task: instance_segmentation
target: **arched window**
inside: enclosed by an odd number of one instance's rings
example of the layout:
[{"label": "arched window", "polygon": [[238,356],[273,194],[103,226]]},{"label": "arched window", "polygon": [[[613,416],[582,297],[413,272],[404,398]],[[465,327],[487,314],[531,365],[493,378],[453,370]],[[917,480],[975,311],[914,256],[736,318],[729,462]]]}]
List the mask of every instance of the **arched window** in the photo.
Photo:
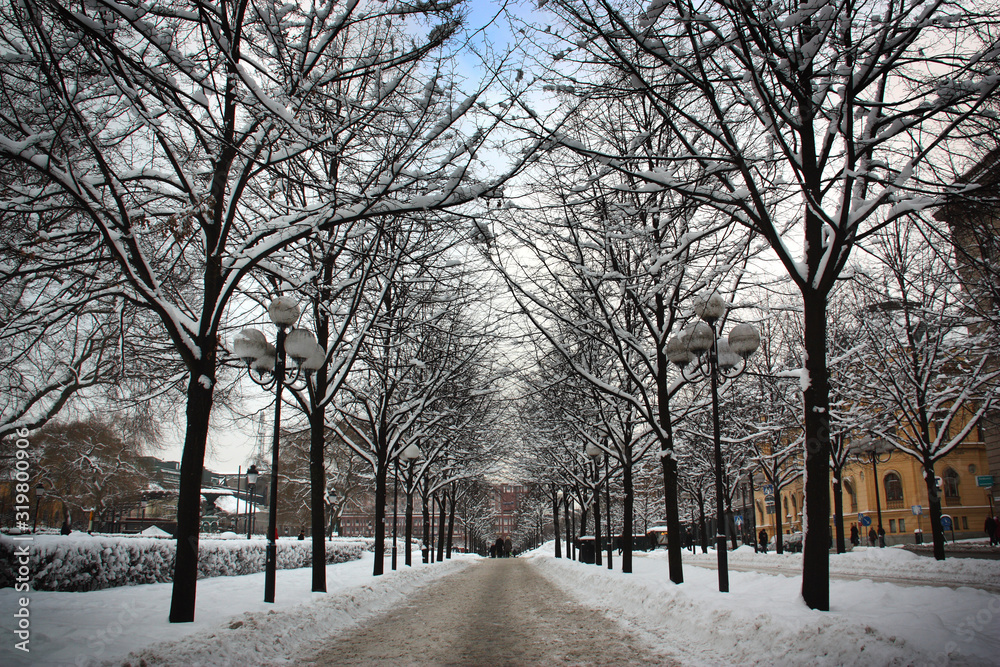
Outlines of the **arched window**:
[{"label": "arched window", "polygon": [[900,476],[895,472],[890,472],[883,476],[886,502],[903,502],[903,490]]},{"label": "arched window", "polygon": [[943,486],[944,496],[947,498],[955,499],[959,498],[959,475],[954,469],[949,468],[945,472],[943,478]]},{"label": "arched window", "polygon": [[856,489],[855,491],[853,480],[849,479],[844,480],[844,488],[850,500],[850,512],[855,513],[858,511]]}]

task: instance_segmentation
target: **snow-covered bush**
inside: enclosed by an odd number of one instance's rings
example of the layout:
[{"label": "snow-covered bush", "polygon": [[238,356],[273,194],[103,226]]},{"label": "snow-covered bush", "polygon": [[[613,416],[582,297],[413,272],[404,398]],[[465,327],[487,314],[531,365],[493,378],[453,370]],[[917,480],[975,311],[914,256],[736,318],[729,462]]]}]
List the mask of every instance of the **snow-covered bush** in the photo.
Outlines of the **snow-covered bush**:
[{"label": "snow-covered bush", "polygon": [[[172,581],[175,549],[175,541],[155,538],[94,536],[78,533],[70,536],[38,536],[30,545],[30,570],[33,576],[32,589],[39,590],[75,592],[159,582]],[[199,543],[199,578],[248,574],[263,571],[266,557],[266,541],[262,539],[242,540],[201,539]],[[277,569],[291,569],[311,566],[312,541],[278,540]],[[326,562],[330,564],[359,559],[368,545],[361,541],[344,541],[326,542]],[[14,563],[14,549],[25,544],[3,535],[0,539],[0,558],[3,562]],[[15,568],[2,568],[0,572],[0,587],[13,587]]]}]

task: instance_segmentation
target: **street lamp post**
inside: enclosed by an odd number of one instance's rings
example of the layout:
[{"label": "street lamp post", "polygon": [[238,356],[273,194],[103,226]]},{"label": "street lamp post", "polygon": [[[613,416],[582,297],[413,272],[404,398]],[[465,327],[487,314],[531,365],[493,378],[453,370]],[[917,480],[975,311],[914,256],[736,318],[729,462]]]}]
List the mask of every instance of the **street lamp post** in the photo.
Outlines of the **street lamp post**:
[{"label": "street lamp post", "polygon": [[612,555],[613,547],[614,532],[612,528],[612,511],[610,493],[610,469],[609,456],[604,456],[605,470],[605,499],[606,527],[608,535],[607,566],[609,570],[613,569]]},{"label": "street lamp post", "polygon": [[256,512],[256,507],[254,500],[255,488],[258,476],[258,472],[255,465],[251,465],[248,469],[246,475],[246,480],[248,492],[247,513],[247,540],[251,539],[254,520]]},{"label": "street lamp post", "polygon": [[866,461],[872,463],[873,473],[873,484],[875,488],[875,494],[877,514],[877,537],[880,548],[885,548],[885,543],[877,467],[877,463],[886,463],[891,459],[892,447],[884,440],[874,440],[869,436],[865,436],[851,444],[851,448],[855,456],[862,462]]},{"label": "street lamp post", "polygon": [[600,473],[599,464],[599,459],[604,452],[600,447],[592,443],[588,443],[585,449],[585,453],[592,461],[594,474],[593,501],[595,529],[595,565],[602,566],[602,541],[600,511],[600,482],[599,477]]},{"label": "street lamp post", "polygon": [[398,456],[409,464],[406,477],[406,498],[405,519],[406,523],[404,537],[406,545],[405,554],[405,565],[410,566],[412,565],[411,543],[412,539],[412,525],[413,507],[412,503],[413,477],[413,466],[415,461],[423,456],[419,447],[414,443],[410,443]]},{"label": "street lamp post", "polygon": [[36,533],[38,521],[40,502],[41,498],[45,495],[46,491],[45,487],[40,481],[35,488],[36,506],[32,534]]},{"label": "street lamp post", "polygon": [[695,373],[709,379],[711,388],[714,455],[717,535],[716,543],[720,592],[729,592],[726,524],[723,481],[723,466],[718,398],[719,374],[728,379],[735,379],[747,369],[746,358],[759,347],[760,336],[754,328],[746,323],[734,326],[727,340],[719,339],[716,325],[727,309],[727,305],[719,294],[713,293],[709,298],[696,300],[694,313],[702,320],[668,341],[666,352],[669,360],[679,367],[685,380],[693,381],[694,376],[688,376],[686,371],[694,361]]},{"label": "street lamp post", "polygon": [[394,476],[393,499],[393,526],[392,531],[393,541],[391,561],[391,570],[397,570],[397,542],[398,506],[398,493],[399,471],[399,457],[397,456],[394,461]]},{"label": "street lamp post", "polygon": [[[326,350],[317,344],[314,335],[307,330],[293,328],[300,315],[299,305],[293,297],[279,296],[272,300],[268,307],[268,314],[278,329],[276,344],[271,346],[263,333],[255,329],[245,329],[239,333],[234,341],[234,353],[246,362],[250,371],[249,376],[256,383],[268,389],[275,388],[275,402],[268,525],[265,572],[265,602],[273,603],[276,579],[276,555],[280,420],[283,388],[287,384],[292,387],[301,374],[307,377],[322,365]],[[285,377],[286,359],[289,355],[297,368],[291,379]],[[266,381],[263,375],[268,372],[272,375]],[[259,378],[254,377],[254,369],[259,373]]]}]

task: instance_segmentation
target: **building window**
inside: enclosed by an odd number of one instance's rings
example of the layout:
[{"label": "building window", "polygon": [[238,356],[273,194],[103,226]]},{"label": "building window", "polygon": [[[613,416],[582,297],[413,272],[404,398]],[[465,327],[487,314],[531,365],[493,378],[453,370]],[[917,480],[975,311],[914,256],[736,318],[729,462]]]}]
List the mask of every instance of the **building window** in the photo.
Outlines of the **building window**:
[{"label": "building window", "polygon": [[890,519],[889,522],[889,532],[892,533],[898,532],[896,530],[896,520],[894,519]]},{"label": "building window", "polygon": [[968,530],[968,517],[966,516],[962,516],[962,526],[963,530]]},{"label": "building window", "polygon": [[850,500],[850,512],[855,513],[858,511],[857,496],[852,480],[844,480],[844,488],[848,495]]},{"label": "building window", "polygon": [[900,476],[894,472],[889,472],[884,477],[884,487],[886,500],[890,503],[902,503],[903,499],[903,491]]},{"label": "building window", "polygon": [[898,522],[898,526],[900,534],[901,533],[905,533],[906,531],[905,523],[905,519],[901,518]]},{"label": "building window", "polygon": [[959,477],[957,472],[953,468],[948,468],[945,472],[943,479],[944,492],[945,498],[950,498],[955,499],[959,498]]}]

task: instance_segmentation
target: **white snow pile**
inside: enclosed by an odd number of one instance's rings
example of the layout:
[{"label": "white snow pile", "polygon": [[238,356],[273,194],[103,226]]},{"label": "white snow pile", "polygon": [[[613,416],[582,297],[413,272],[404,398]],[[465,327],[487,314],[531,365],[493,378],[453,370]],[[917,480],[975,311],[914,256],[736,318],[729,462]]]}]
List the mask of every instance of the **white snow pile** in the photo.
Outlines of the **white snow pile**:
[{"label": "white snow pile", "polygon": [[[37,536],[31,541],[29,569],[33,574],[32,588],[36,590],[77,592],[172,581],[176,543],[172,540],[144,537],[124,537],[96,536],[79,532],[66,536]],[[240,540],[200,539],[199,544],[199,578],[240,575],[263,571],[266,554],[266,541],[262,539]],[[277,569],[305,568],[311,563],[312,545],[310,541],[278,540]],[[327,542],[326,563],[339,563],[360,558],[366,545],[358,541]],[[12,563],[15,548],[29,543],[0,535],[0,560]],[[0,568],[0,588],[15,586],[13,568],[7,569]]]},{"label": "white snow pile", "polygon": [[165,531],[154,525],[153,525],[138,533],[144,537],[148,537],[167,538],[172,537],[169,533]]},{"label": "white snow pile", "polygon": [[[987,575],[970,579],[977,582],[993,580],[997,562],[954,558],[942,563],[889,548],[831,558],[831,570],[850,574],[850,580],[830,579],[831,612],[811,611],[801,599],[801,555],[795,554],[799,571],[787,575],[729,570],[730,593],[718,592],[718,571],[694,563],[714,564],[715,554],[693,556],[685,551],[684,584],[671,584],[665,551],[635,554],[632,574],[622,574],[620,557],[615,557],[613,570],[552,557],[552,543],[529,554],[539,571],[583,604],[597,608],[655,647],[686,665],[889,665],[995,665],[1000,651],[1000,598],[984,590],[923,585],[904,586],[865,579],[876,571],[896,574],[926,572],[926,583],[936,582],[941,575],[961,578],[961,573],[980,568]],[[757,554],[730,553],[733,566]],[[764,567],[768,558],[762,554],[754,562]]]}]

